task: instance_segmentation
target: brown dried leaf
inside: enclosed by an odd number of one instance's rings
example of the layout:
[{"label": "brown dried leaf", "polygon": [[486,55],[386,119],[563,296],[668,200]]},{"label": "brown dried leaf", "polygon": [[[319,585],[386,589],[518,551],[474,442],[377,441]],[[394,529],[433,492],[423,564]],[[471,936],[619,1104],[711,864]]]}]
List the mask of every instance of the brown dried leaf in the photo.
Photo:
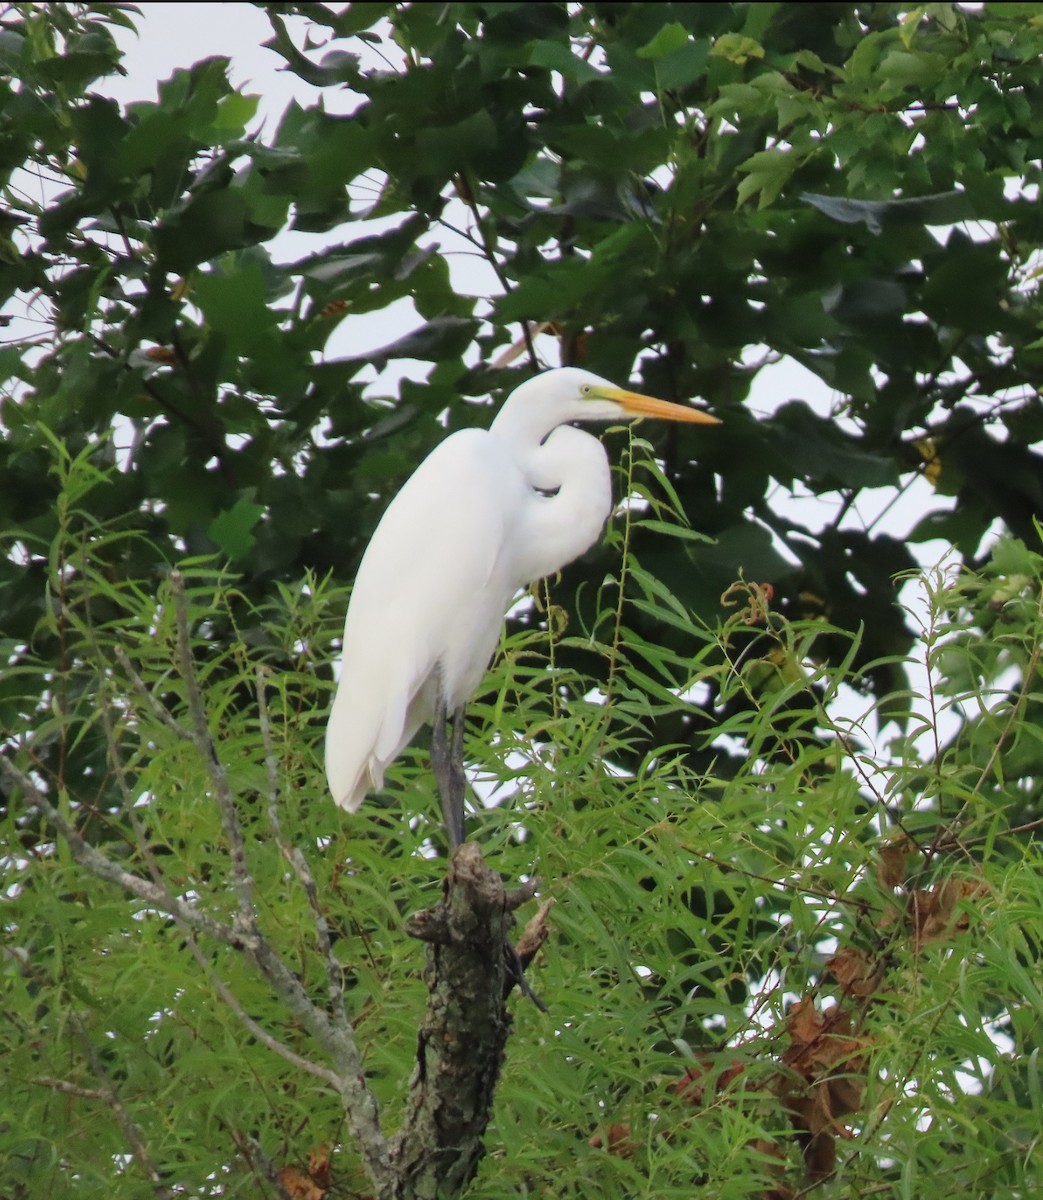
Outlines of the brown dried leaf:
[{"label": "brown dried leaf", "polygon": [[903,884],[907,874],[907,860],[915,848],[911,841],[903,834],[898,839],[885,843],[878,852],[878,861],[876,865],[876,873],[879,881],[883,887],[892,889]]},{"label": "brown dried leaf", "polygon": [[809,1183],[818,1183],[833,1175],[836,1168],[836,1146],[835,1139],[830,1133],[822,1132],[811,1137],[803,1148],[806,1176]]},{"label": "brown dried leaf", "polygon": [[825,1024],[825,1019],[815,1007],[812,1000],[799,1000],[786,1015],[787,1030],[795,1046],[802,1047],[810,1044],[820,1037]]},{"label": "brown dried leaf", "polygon": [[600,1133],[594,1134],[587,1143],[594,1148],[605,1148],[608,1153],[622,1157],[630,1157],[637,1148],[636,1143],[630,1138],[631,1128],[628,1123],[616,1123],[607,1127],[604,1138]]},{"label": "brown dried leaf", "polygon": [[305,1172],[298,1167],[288,1166],[279,1169],[276,1173],[277,1180],[292,1200],[323,1200],[326,1195],[326,1189],[320,1186]]},{"label": "brown dried leaf", "polygon": [[[837,1007],[825,1014],[800,1012],[790,1031],[796,1029],[803,1039],[799,1041],[795,1035],[782,1056],[782,1061],[793,1070],[815,1085],[827,1078],[832,1079],[832,1073],[838,1067],[843,1067],[844,1073],[857,1076],[863,1073],[866,1067],[865,1053],[871,1043],[867,1037],[852,1034],[852,1015],[848,1010]],[[790,1012],[791,1019],[798,1007],[811,1006],[811,1001],[803,1001]]]},{"label": "brown dried leaf", "polygon": [[[807,1181],[814,1185],[833,1175],[836,1168],[836,1139],[852,1137],[844,1118],[862,1109],[869,1038],[853,1033],[855,1014],[841,1005],[821,1013],[808,998],[795,1004],[786,1016],[791,1042],[781,1057],[791,1072],[777,1076],[773,1089],[787,1109],[803,1154]],[[841,983],[856,984],[870,968],[868,958],[858,951],[840,952],[829,967]],[[842,1074],[832,1074],[842,1063]]]},{"label": "brown dried leaf", "polygon": [[[861,1111],[865,1087],[864,1079],[852,1075],[846,1076],[832,1077],[826,1081],[829,1090],[831,1111],[838,1116],[846,1116]],[[845,1130],[843,1136],[848,1136]]]},{"label": "brown dried leaf", "polygon": [[929,921],[936,920],[933,916],[935,901],[933,892],[920,889],[913,889],[908,893],[907,902],[908,916],[917,942],[924,940],[924,933]]},{"label": "brown dried leaf", "polygon": [[955,910],[959,902],[983,894],[986,888],[979,881],[950,878],[927,891],[915,890],[910,893],[908,899],[908,911],[917,947],[927,942],[950,938],[954,935],[966,932],[970,927],[971,914],[965,911],[957,914]]},{"label": "brown dried leaf", "polygon": [[860,997],[866,997],[873,994],[881,981],[882,973],[880,969],[864,952],[854,948],[842,948],[826,963],[826,967],[847,994]]},{"label": "brown dried leaf", "polygon": [[309,1153],[308,1171],[314,1181],[322,1188],[328,1189],[330,1185],[331,1164],[327,1145],[321,1144]]},{"label": "brown dried leaf", "polygon": [[549,914],[556,902],[552,897],[541,904],[538,910],[529,920],[515,947],[519,957],[525,967],[529,964],[546,941],[549,935]]},{"label": "brown dried leaf", "polygon": [[697,1107],[702,1106],[705,1100],[705,1094],[704,1079],[709,1070],[709,1063],[703,1058],[697,1065],[687,1068],[682,1078],[671,1085],[670,1091],[675,1095]]},{"label": "brown dried leaf", "polygon": [[821,1085],[815,1085],[805,1094],[788,1096],[785,1101],[794,1128],[801,1146],[804,1159],[806,1176],[809,1182],[818,1182],[834,1172],[836,1159],[833,1117],[829,1109],[829,1101],[826,1088]]}]

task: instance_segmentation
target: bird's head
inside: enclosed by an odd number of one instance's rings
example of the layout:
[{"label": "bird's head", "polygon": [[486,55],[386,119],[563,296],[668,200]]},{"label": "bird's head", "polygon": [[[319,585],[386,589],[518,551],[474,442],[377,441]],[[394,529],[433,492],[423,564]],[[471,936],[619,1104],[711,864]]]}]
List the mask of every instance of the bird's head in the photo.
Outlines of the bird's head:
[{"label": "bird's head", "polygon": [[644,417],[687,423],[718,424],[717,418],[697,409],[646,396],[614,385],[593,373],[577,368],[567,367],[547,371],[523,383],[507,399],[494,425],[542,426],[547,432],[558,425],[575,421],[623,421]]}]

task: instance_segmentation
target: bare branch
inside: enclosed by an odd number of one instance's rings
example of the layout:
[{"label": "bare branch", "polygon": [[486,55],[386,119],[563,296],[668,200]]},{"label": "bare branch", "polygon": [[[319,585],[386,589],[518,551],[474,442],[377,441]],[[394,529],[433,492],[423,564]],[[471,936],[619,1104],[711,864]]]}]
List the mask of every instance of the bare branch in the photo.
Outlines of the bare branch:
[{"label": "bare branch", "polygon": [[23,792],[29,804],[40,811],[66,841],[75,860],[93,875],[130,893],[155,908],[168,914],[187,928],[194,929],[224,944],[242,949],[242,938],[232,927],[215,920],[190,903],[172,895],[164,888],[125,870],[113,860],[87,842],[41,790],[6,757],[0,755],[0,773],[10,786]]},{"label": "bare branch", "polygon": [[213,969],[207,958],[201,951],[193,938],[188,938],[188,944],[193,956],[204,971],[220,997],[255,1038],[269,1049],[297,1068],[322,1080],[339,1092],[341,1088],[341,1082],[334,1071],[305,1059],[266,1031],[244,1010],[235,995]]},{"label": "bare branch", "polygon": [[154,883],[169,894],[163,875],[149,846],[146,832],[135,808],[133,796],[126,777],[126,769],[120,751],[108,704],[103,695],[100,699],[100,713],[106,740],[110,764],[114,772],[124,811],[134,833],[139,852],[147,865]]},{"label": "bare branch", "polygon": [[180,738],[189,741],[193,741],[190,732],[183,728],[164,705],[160,702],[144,682],[121,645],[117,644],[113,647],[114,656],[140,698],[147,704],[153,715]]},{"label": "bare branch", "polygon": [[377,1102],[366,1085],[363,1063],[350,1028],[334,1027],[326,1013],[312,1002],[298,979],[258,931],[238,929],[211,918],[194,905],[170,894],[165,888],[127,871],[87,842],[40,789],[5,757],[0,755],[0,774],[10,786],[24,793],[30,805],[40,810],[65,840],[75,860],[97,878],[117,886],[174,918],[186,930],[194,930],[247,954],[292,1015],[314,1036],[333,1064],[332,1077],[344,1108],[350,1129],[357,1140],[368,1170],[379,1189],[390,1176],[388,1145],[380,1126]]},{"label": "bare branch", "polygon": [[28,1081],[35,1086],[45,1087],[74,1097],[95,1100],[107,1100],[107,1093],[100,1089],[82,1087],[69,1081],[47,1076],[39,1076]]},{"label": "bare branch", "polygon": [[280,1200],[295,1200],[280,1179],[278,1172],[255,1138],[228,1126],[229,1133],[237,1148],[253,1171],[264,1176],[275,1190]]}]

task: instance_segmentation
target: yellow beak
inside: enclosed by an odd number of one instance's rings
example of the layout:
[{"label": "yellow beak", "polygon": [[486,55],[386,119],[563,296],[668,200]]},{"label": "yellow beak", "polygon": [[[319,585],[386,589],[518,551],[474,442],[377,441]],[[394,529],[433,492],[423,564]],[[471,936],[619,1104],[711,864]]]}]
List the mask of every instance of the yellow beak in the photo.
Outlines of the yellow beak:
[{"label": "yellow beak", "polygon": [[639,417],[649,417],[677,422],[707,424],[720,424],[719,419],[703,411],[615,387],[604,387],[597,389],[598,397],[612,401],[620,405],[626,413]]}]

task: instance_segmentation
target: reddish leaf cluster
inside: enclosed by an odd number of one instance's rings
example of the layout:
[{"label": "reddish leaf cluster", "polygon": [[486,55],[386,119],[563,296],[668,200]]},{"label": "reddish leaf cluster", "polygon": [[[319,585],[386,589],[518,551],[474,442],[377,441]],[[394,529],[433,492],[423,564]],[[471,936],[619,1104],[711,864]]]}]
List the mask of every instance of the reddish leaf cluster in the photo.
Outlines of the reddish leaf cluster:
[{"label": "reddish leaf cluster", "polygon": [[[981,896],[984,889],[980,881],[950,877],[926,889],[907,887],[908,861],[916,848],[909,837],[903,836],[886,844],[879,850],[876,868],[877,877],[883,888],[904,890],[906,901],[904,918],[912,935],[915,949],[919,952],[926,943],[950,939],[970,929],[970,912],[958,909],[960,902]],[[883,916],[881,927],[895,924],[896,915],[893,911]]]},{"label": "reddish leaf cluster", "polygon": [[739,612],[733,615],[729,620],[746,625],[762,625],[767,623],[775,593],[773,585],[769,583],[748,582],[743,579],[731,584],[720,597],[720,604],[725,607],[734,607],[741,604]]},{"label": "reddish leaf cluster", "polygon": [[609,1153],[622,1157],[631,1157],[637,1148],[636,1142],[630,1137],[631,1129],[630,1124],[623,1122],[609,1124],[603,1135],[599,1133],[594,1134],[588,1141],[589,1145],[595,1148],[605,1148]]},{"label": "reddish leaf cluster", "polygon": [[865,1084],[869,1038],[854,1033],[855,1015],[851,1010],[838,1006],[824,1013],[818,1010],[809,998],[798,1002],[787,1015],[786,1027],[791,1043],[782,1056],[782,1061],[793,1073],[784,1079],[780,1096],[789,1112],[804,1158],[806,1176],[809,1182],[818,1182],[833,1174],[836,1164],[836,1139],[852,1137],[845,1119],[861,1110]]},{"label": "reddish leaf cluster", "polygon": [[[881,987],[896,934],[909,937],[918,952],[925,943],[952,938],[970,929],[971,914],[961,903],[983,894],[981,882],[951,877],[922,890],[907,886],[911,857],[918,851],[915,842],[903,835],[880,848],[875,868],[877,878],[884,889],[904,895],[905,905],[893,903],[876,925],[881,930],[892,927],[874,953],[843,946],[826,962],[826,970],[840,988],[840,1002],[823,1011],[808,995],[792,1006],[785,1019],[786,1047],[777,1059],[783,1070],[753,1078],[750,1068],[776,1054],[773,1030],[748,1046],[740,1059],[734,1050],[701,1055],[669,1089],[675,1096],[697,1108],[728,1101],[727,1091],[741,1079],[742,1090],[774,1097],[786,1111],[803,1158],[806,1184],[818,1184],[836,1172],[836,1140],[853,1138],[850,1118],[863,1111],[871,1039],[859,1029],[869,1007],[882,999]],[[785,1161],[784,1141],[757,1138],[748,1147],[770,1163],[775,1159],[779,1178],[760,1200],[790,1200],[796,1194],[781,1179]],[[637,1149],[629,1124],[617,1123],[591,1138],[589,1144],[620,1156],[631,1156]],[[732,1057],[726,1065],[723,1053]]]},{"label": "reddish leaf cluster", "polygon": [[330,1164],[327,1146],[319,1146],[310,1153],[307,1170],[297,1166],[285,1166],[277,1170],[276,1177],[280,1185],[292,1200],[324,1200],[330,1188]]},{"label": "reddish leaf cluster", "polygon": [[909,890],[908,895],[908,920],[911,926],[917,951],[929,941],[947,940],[957,935],[967,932],[970,927],[971,914],[965,909],[957,911],[958,902],[979,896],[984,888],[978,881],[950,878],[927,890]]},{"label": "reddish leaf cluster", "polygon": [[883,967],[861,950],[849,948],[842,948],[826,962],[826,968],[841,987],[845,995],[866,999],[872,997],[883,978]]},{"label": "reddish leaf cluster", "polygon": [[[787,1070],[775,1073],[752,1088],[774,1095],[785,1107],[803,1155],[807,1182],[816,1183],[834,1173],[836,1161],[835,1139],[851,1137],[846,1118],[860,1110],[865,1086],[868,1039],[854,1032],[855,1013],[838,1006],[823,1014],[809,998],[797,1002],[787,1015],[785,1027],[789,1042],[780,1059]],[[714,1073],[712,1056],[705,1056],[672,1087],[673,1093],[699,1108],[718,1096],[747,1070],[750,1060],[734,1062],[722,1071]],[[778,1159],[781,1171],[785,1154],[777,1143],[758,1138],[750,1146],[763,1157]],[[793,1192],[780,1181],[762,1200],[786,1200]]]}]

